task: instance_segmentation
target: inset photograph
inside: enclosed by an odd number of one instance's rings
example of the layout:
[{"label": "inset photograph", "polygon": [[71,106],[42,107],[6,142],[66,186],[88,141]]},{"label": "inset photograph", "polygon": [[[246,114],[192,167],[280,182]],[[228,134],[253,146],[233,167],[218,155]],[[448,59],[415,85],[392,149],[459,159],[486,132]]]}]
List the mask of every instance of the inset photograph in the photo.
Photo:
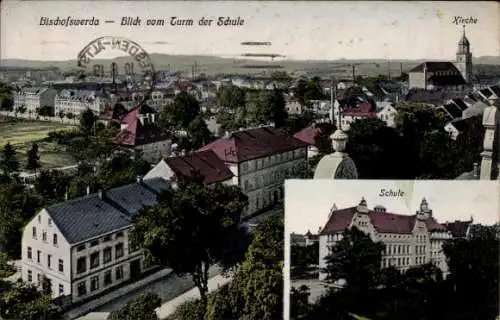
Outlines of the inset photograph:
[{"label": "inset photograph", "polygon": [[357,319],[369,320],[382,319],[494,319],[499,316],[499,304],[500,182],[488,181],[364,180],[287,180],[285,187],[285,319],[326,319],[330,320]]}]

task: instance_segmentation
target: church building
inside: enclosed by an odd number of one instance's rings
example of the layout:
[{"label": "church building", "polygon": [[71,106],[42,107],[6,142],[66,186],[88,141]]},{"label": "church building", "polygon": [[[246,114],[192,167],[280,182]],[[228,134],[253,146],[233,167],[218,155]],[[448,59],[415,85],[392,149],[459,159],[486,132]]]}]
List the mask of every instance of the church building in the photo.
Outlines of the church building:
[{"label": "church building", "polygon": [[455,62],[445,61],[427,61],[418,65],[409,71],[409,89],[415,88],[428,90],[432,89],[443,88],[454,90],[462,90],[472,83],[472,54],[470,48],[470,43],[466,36],[464,26],[463,34],[458,44]]}]

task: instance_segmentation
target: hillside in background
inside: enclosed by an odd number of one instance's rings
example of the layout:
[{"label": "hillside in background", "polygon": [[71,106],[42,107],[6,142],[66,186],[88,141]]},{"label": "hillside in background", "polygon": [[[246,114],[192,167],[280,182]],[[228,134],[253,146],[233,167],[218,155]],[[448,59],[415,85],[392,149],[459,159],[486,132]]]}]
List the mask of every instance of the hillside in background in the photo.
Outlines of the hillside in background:
[{"label": "hillside in background", "polygon": [[[324,61],[289,60],[268,62],[246,59],[235,59],[210,56],[151,54],[151,58],[156,70],[163,70],[168,69],[181,72],[185,75],[190,75],[194,64],[198,64],[198,74],[203,72],[207,75],[226,74],[253,74],[264,73],[262,69],[250,69],[245,66],[260,66],[265,65],[271,67],[265,72],[269,73],[275,70],[281,70],[289,72],[296,72],[326,76],[334,74],[338,76],[352,76],[352,69],[349,64],[361,63],[356,68],[356,74],[361,75],[390,74],[397,77],[401,71],[406,72],[424,60],[384,60],[380,59],[368,60],[338,60]],[[46,61],[6,59],[0,61],[0,67],[14,67],[37,68],[56,67],[64,72],[76,69],[76,60],[58,61]],[[481,70],[488,70],[488,65],[496,73],[500,66],[500,57],[489,56],[485,57],[474,58],[474,65],[482,65]],[[107,69],[112,61],[117,62],[119,70],[123,70],[124,64],[132,61],[130,57],[119,57],[114,59],[99,59],[93,60],[93,64],[103,64]]]}]

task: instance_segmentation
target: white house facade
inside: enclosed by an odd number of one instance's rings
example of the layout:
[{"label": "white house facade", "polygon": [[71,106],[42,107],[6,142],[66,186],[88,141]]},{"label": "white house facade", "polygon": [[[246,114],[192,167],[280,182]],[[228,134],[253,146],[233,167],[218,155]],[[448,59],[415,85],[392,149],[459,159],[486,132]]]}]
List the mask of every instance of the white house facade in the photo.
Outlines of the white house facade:
[{"label": "white house facade", "polygon": [[55,98],[57,94],[56,90],[51,88],[31,87],[26,87],[17,92],[14,93],[14,110],[17,110],[21,108],[25,108],[26,112],[36,114],[40,108],[47,106],[52,108],[55,102]]},{"label": "white house facade", "polygon": [[55,96],[54,110],[55,116],[72,114],[77,116],[84,112],[86,109],[90,109],[96,114],[102,113],[109,104],[108,100],[103,95],[93,91],[83,90],[63,90]]},{"label": "white house facade", "polygon": [[276,203],[281,202],[284,196],[284,179],[304,177],[307,167],[307,144],[291,136],[286,135],[272,127],[259,127],[251,129],[233,132],[205,146],[199,150],[213,150],[231,171],[234,176],[232,180],[234,185],[238,185],[249,198],[249,203],[244,214],[248,216],[270,207]]},{"label": "white house facade", "polygon": [[24,228],[22,239],[22,280],[42,287],[44,280],[51,285],[52,297],[71,296],[71,302],[86,300],[126,281],[138,278],[148,267],[144,265],[143,250],[132,246],[129,241],[129,233],[132,227],[131,218],[143,207],[157,204],[157,196],[164,190],[169,189],[169,183],[161,178],[144,180],[140,179],[135,183],[85,196],[44,208]]}]

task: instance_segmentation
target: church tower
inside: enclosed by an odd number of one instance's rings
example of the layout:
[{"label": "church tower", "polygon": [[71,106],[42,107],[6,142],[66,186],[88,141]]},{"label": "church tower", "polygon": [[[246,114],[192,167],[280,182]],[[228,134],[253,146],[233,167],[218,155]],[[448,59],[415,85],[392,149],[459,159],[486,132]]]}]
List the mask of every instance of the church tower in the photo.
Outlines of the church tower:
[{"label": "church tower", "polygon": [[455,62],[457,68],[461,73],[467,83],[470,83],[472,78],[472,54],[470,50],[470,43],[467,38],[465,34],[465,26],[463,26],[463,34],[458,44],[458,49],[456,55],[456,64]]}]

